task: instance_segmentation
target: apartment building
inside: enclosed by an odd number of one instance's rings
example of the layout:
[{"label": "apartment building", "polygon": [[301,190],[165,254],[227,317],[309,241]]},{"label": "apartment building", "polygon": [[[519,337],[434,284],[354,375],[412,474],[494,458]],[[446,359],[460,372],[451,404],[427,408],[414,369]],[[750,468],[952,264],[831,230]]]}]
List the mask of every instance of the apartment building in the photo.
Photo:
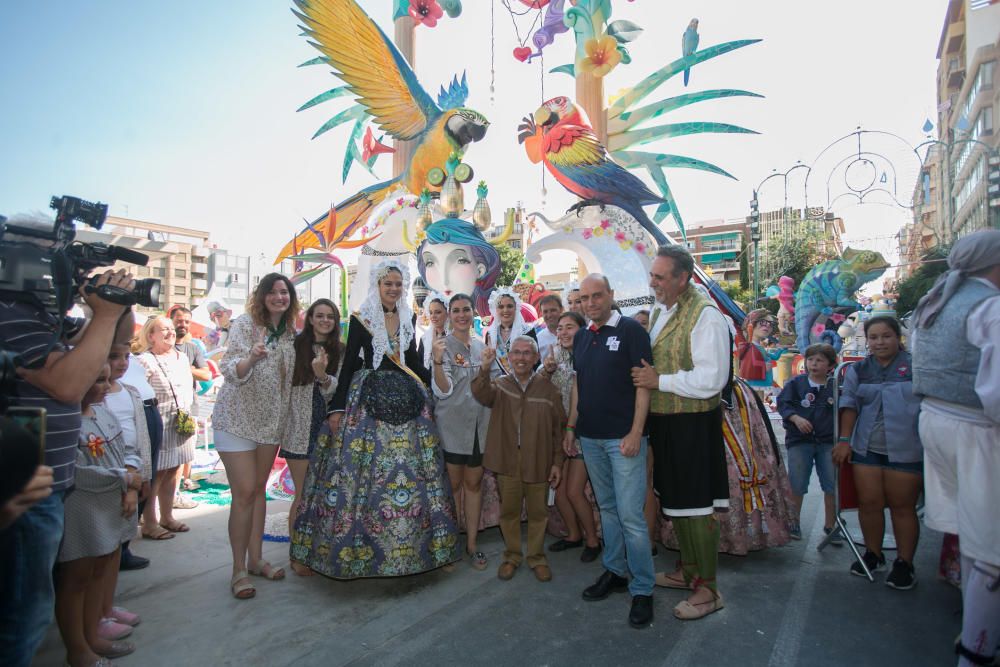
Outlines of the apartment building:
[{"label": "apartment building", "polygon": [[741,218],[732,220],[717,219],[698,222],[688,225],[686,229],[686,241],[679,231],[669,232],[669,236],[676,242],[685,245],[696,261],[714,280],[722,282],[738,282],[740,278],[740,256],[749,237],[745,221]]}]

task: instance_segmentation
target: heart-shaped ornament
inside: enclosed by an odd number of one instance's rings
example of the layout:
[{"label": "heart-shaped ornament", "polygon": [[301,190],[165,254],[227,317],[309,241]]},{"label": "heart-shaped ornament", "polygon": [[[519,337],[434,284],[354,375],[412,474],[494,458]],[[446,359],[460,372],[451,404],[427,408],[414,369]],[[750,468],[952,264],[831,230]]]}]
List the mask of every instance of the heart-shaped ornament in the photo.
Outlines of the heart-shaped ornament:
[{"label": "heart-shaped ornament", "polygon": [[522,62],[525,62],[531,54],[532,49],[530,47],[522,46],[523,47],[518,47],[513,50],[513,54],[516,59]]}]

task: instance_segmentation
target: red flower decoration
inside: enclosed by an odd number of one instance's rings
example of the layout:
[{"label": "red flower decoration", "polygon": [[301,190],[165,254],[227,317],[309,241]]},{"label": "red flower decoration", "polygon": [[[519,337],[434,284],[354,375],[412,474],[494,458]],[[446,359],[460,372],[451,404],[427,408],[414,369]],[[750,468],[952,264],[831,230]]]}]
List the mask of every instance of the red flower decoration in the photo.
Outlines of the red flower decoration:
[{"label": "red flower decoration", "polygon": [[94,434],[88,434],[87,447],[93,457],[104,457],[104,448],[105,440],[101,437]]},{"label": "red flower decoration", "polygon": [[610,227],[610,223],[609,219],[602,219],[600,223],[601,228],[606,229]]},{"label": "red flower decoration", "polygon": [[616,241],[620,243],[621,242],[625,241],[626,237],[625,233],[623,231],[619,231],[615,233],[614,237]]},{"label": "red flower decoration", "polygon": [[409,14],[415,22],[421,23],[430,28],[436,27],[437,21],[443,16],[443,10],[436,0],[410,0]]},{"label": "red flower decoration", "polygon": [[640,242],[634,245],[634,247],[637,252],[644,253],[646,249],[646,247],[644,243]]}]

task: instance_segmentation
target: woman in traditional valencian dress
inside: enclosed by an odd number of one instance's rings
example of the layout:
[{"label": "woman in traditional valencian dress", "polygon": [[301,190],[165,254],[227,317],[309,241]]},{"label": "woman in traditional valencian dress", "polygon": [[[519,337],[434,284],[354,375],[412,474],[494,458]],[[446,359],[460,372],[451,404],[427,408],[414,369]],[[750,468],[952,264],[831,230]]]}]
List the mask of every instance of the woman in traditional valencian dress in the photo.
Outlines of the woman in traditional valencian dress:
[{"label": "woman in traditional valencian dress", "polygon": [[522,302],[518,294],[508,287],[498,287],[489,298],[489,306],[492,320],[485,335],[485,345],[496,350],[496,356],[490,376],[494,378],[512,373],[508,356],[511,344],[518,336],[525,335],[536,338],[533,327],[525,322],[521,308]]},{"label": "woman in traditional valencian dress", "polygon": [[404,294],[409,281],[407,268],[397,260],[387,259],[375,267],[368,297],[351,319],[339,384],[330,405],[329,434],[324,430],[313,453],[303,492],[301,511],[293,532],[291,551],[292,559],[326,576],[345,579],[416,574],[459,560],[455,506],[445,468],[437,431],[430,418],[425,387],[431,377],[416,352],[411,314]]}]

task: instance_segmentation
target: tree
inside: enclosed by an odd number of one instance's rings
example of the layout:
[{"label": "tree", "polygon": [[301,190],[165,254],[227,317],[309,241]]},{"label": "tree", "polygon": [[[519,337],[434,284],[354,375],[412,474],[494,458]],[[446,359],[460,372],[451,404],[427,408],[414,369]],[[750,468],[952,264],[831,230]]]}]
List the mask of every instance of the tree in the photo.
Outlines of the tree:
[{"label": "tree", "polygon": [[732,299],[745,310],[748,310],[752,300],[752,293],[750,289],[741,286],[739,282],[733,281],[719,282],[719,284],[722,290]]},{"label": "tree", "polygon": [[895,306],[897,317],[901,318],[909,314],[916,306],[920,298],[926,294],[940,275],[948,269],[946,259],[950,251],[950,246],[938,246],[922,256],[922,265],[907,278],[897,283],[896,288],[897,298]]},{"label": "tree", "polygon": [[795,236],[781,239],[768,247],[766,260],[762,257],[761,290],[765,290],[768,285],[774,283],[780,276],[787,276],[793,279],[797,287],[807,273],[819,263],[836,258],[836,254],[831,251],[821,251],[824,240],[821,234],[813,232],[800,236]]},{"label": "tree", "polygon": [[749,266],[748,259],[748,244],[744,243],[743,242],[741,249],[739,264],[739,286],[744,289],[750,288]]},{"label": "tree", "polygon": [[501,270],[496,283],[499,286],[512,286],[517,277],[525,260],[524,253],[517,249],[513,248],[506,244],[503,244],[497,247],[500,256],[501,266]]}]

